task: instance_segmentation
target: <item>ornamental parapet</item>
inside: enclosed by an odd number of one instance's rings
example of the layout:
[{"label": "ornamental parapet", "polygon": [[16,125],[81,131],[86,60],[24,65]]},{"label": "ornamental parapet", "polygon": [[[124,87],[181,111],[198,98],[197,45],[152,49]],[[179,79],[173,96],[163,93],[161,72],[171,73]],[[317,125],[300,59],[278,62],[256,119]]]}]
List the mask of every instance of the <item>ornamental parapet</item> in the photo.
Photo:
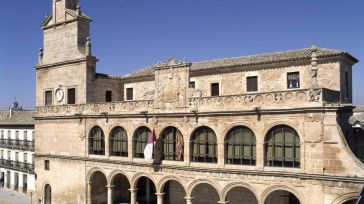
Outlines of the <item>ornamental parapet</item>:
[{"label": "ornamental parapet", "polygon": [[340,93],[341,92],[327,89],[321,88],[319,89],[305,89],[284,91],[272,92],[262,92],[247,94],[223,96],[211,97],[203,97],[189,98],[190,107],[196,111],[201,112],[232,111],[252,110],[267,109],[289,109],[294,108],[317,107],[323,106],[328,103],[340,103]]},{"label": "ornamental parapet", "polygon": [[79,104],[73,105],[45,106],[36,108],[37,117],[48,116],[71,116],[76,117],[84,115],[97,116],[119,115],[142,114],[175,113],[206,112],[237,111],[260,109],[289,109],[294,108],[317,107],[323,106],[328,103],[340,103],[340,92],[327,89],[321,88],[319,89],[304,89],[273,92],[261,92],[237,95],[216,96],[208,97],[190,97],[188,100],[188,107],[171,109],[167,111],[157,107],[154,100],[124,101],[120,102],[102,103]]},{"label": "ornamental parapet", "polygon": [[142,113],[153,112],[154,108],[154,100],[141,100],[139,101],[127,101],[107,103],[93,103],[87,104],[67,105],[51,106],[37,107],[36,112],[37,116],[48,115],[52,116],[53,115],[57,115],[55,116],[62,115],[70,116],[87,115],[100,115],[117,114],[133,114]]}]

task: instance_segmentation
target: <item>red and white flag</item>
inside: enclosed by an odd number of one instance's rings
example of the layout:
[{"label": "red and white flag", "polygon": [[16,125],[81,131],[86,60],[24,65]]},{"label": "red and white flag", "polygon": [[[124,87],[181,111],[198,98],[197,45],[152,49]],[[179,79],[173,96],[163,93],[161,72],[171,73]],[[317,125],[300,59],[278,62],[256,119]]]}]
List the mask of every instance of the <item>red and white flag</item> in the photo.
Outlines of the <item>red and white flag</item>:
[{"label": "red and white flag", "polygon": [[144,150],[144,156],[145,160],[151,160],[153,159],[153,155],[154,143],[156,141],[156,137],[155,130],[154,128],[152,132],[148,137],[147,144]]}]

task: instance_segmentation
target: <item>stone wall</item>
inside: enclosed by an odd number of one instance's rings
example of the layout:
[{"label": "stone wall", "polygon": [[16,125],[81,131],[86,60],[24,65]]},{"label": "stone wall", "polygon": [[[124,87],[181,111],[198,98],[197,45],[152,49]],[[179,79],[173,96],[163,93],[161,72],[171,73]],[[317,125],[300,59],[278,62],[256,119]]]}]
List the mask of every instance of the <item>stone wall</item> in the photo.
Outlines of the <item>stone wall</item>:
[{"label": "stone wall", "polygon": [[[223,74],[217,74],[197,76],[190,77],[190,81],[195,81],[195,88],[202,91],[202,96],[211,96],[211,83],[220,83],[220,95],[234,95],[247,93],[246,77],[254,76],[258,76],[258,92],[263,92],[286,91],[287,90],[287,73],[292,72],[299,72],[300,76],[300,89],[307,89],[312,88],[311,67],[310,65],[303,65],[299,66],[290,66],[267,69],[248,71],[234,72]],[[340,85],[340,64],[338,63],[323,63],[318,65],[319,72],[318,81],[319,86],[325,88],[339,91],[343,88]]]},{"label": "stone wall", "polygon": [[123,99],[126,100],[126,89],[129,88],[133,88],[133,100],[144,100],[149,99],[154,100],[155,96],[155,92],[154,94],[155,88],[155,82],[154,80],[152,81],[133,82],[124,83],[124,92]]},{"label": "stone wall", "polygon": [[[52,203],[59,204],[67,204],[71,203],[76,204],[86,204],[86,182],[84,178],[86,178],[85,166],[85,162],[68,160],[61,160],[49,158],[36,158],[36,170],[37,174],[36,189],[36,195],[37,200],[43,200],[44,192],[44,188],[47,183],[51,186],[52,198]],[[49,170],[45,170],[44,165],[44,160],[49,160],[50,168]]]}]

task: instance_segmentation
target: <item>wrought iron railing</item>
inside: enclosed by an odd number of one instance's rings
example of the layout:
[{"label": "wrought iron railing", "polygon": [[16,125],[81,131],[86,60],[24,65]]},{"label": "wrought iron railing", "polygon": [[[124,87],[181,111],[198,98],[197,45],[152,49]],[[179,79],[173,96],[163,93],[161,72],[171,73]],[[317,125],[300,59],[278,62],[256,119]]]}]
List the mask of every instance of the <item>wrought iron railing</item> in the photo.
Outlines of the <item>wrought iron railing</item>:
[{"label": "wrought iron railing", "polygon": [[34,151],[34,142],[32,141],[26,140],[8,139],[0,139],[0,148],[4,148],[17,150],[26,151]]},{"label": "wrought iron railing", "polygon": [[31,164],[26,162],[22,162],[10,160],[4,159],[0,159],[0,167],[7,168],[5,169],[10,169],[27,173],[34,173],[34,168],[35,170],[34,164]]}]

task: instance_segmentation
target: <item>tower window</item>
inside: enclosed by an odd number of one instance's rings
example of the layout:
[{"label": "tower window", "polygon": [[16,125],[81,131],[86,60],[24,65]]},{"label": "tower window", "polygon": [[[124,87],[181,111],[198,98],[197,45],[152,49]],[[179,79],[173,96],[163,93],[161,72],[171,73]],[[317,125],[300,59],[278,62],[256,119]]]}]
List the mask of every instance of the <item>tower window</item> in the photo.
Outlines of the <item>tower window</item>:
[{"label": "tower window", "polygon": [[133,88],[127,88],[126,91],[126,100],[133,100]]},{"label": "tower window", "polygon": [[49,106],[52,105],[52,91],[45,91],[45,106]]},{"label": "tower window", "polygon": [[190,81],[189,84],[189,88],[195,88],[195,81]]},{"label": "tower window", "polygon": [[300,86],[300,79],[299,72],[290,72],[292,73],[287,73],[287,87],[288,89],[293,88],[299,88]]},{"label": "tower window", "polygon": [[112,100],[112,91],[106,91],[105,96],[105,101],[107,102],[111,102]]},{"label": "tower window", "polygon": [[253,76],[251,77],[247,77],[247,92],[259,91],[258,90],[258,80],[257,76]]},{"label": "tower window", "polygon": [[50,161],[48,160],[44,160],[44,166],[45,170],[50,170]]},{"label": "tower window", "polygon": [[211,96],[219,96],[219,83],[212,83],[211,86]]},{"label": "tower window", "polygon": [[71,88],[67,90],[67,104],[75,104],[75,88]]}]

